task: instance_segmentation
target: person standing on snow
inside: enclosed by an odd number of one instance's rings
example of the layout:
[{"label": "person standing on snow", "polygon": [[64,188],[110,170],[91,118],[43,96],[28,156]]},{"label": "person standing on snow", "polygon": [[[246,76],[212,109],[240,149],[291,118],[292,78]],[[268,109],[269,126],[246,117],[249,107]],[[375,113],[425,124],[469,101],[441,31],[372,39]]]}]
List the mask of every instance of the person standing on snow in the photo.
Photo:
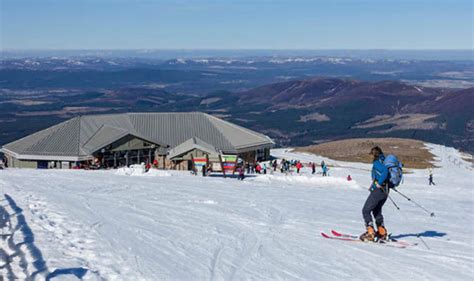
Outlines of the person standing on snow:
[{"label": "person standing on snow", "polygon": [[316,167],[315,169],[316,166],[314,162],[312,163],[311,164],[312,172],[313,176],[316,172]]},{"label": "person standing on snow", "polygon": [[429,170],[429,185],[432,186],[430,185],[435,185],[434,181],[433,180],[433,172],[431,168]]},{"label": "person standing on snow", "polygon": [[299,160],[296,164],[297,173],[299,174],[300,172],[301,167],[302,169],[302,165],[300,161]]},{"label": "person standing on snow", "polygon": [[265,162],[263,165],[263,173],[266,174],[267,172],[267,166]]},{"label": "person standing on snow", "polygon": [[245,169],[244,168],[239,166],[237,169],[238,175],[238,180],[239,180],[243,181],[245,177],[244,173]]},{"label": "person standing on snow", "polygon": [[324,162],[322,168],[323,173],[322,176],[327,176],[327,173],[328,169],[326,164]]},{"label": "person standing on snow", "polygon": [[285,166],[284,170],[286,174],[290,172],[290,162],[288,161],[285,162]]},{"label": "person standing on snow", "polygon": [[[385,157],[380,147],[376,146],[371,149],[370,155],[373,155],[372,180],[372,184],[369,189],[370,193],[363,207],[362,212],[366,228],[366,232],[360,236],[360,240],[364,241],[387,240],[387,231],[384,226],[384,219],[382,213],[382,208],[388,198],[389,190],[391,184],[388,180],[389,172],[383,162]],[[375,219],[376,226],[374,225],[372,215]],[[377,231],[375,231],[375,227],[377,227]]]}]

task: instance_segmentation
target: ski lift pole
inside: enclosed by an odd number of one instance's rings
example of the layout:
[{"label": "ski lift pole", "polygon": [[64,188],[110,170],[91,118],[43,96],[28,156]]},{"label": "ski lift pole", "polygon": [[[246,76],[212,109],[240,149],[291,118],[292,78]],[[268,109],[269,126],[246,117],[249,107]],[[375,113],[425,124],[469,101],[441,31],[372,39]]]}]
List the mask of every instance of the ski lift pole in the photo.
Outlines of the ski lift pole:
[{"label": "ski lift pole", "polygon": [[397,190],[398,189],[393,188],[394,192],[395,191],[403,197],[417,206],[422,209],[429,214],[430,214],[431,217],[434,217],[435,215],[435,213],[433,212],[431,212],[418,203],[402,193]]}]

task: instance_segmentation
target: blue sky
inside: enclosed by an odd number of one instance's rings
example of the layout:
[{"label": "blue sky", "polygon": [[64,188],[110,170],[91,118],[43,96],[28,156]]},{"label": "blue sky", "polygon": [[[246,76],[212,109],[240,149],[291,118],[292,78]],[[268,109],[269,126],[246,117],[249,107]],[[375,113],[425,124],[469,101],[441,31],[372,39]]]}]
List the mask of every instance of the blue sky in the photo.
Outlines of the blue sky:
[{"label": "blue sky", "polygon": [[457,0],[367,0],[363,1],[337,0],[287,0],[243,0],[239,1],[223,0],[26,0],[1,0],[1,48],[6,49],[234,49],[473,49],[473,1]]}]

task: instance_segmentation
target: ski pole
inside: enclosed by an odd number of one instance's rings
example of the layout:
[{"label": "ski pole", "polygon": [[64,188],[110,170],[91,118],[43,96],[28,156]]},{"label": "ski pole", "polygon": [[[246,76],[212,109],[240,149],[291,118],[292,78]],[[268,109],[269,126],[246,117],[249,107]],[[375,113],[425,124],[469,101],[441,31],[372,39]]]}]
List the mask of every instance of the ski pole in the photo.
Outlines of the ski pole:
[{"label": "ski pole", "polygon": [[398,210],[400,210],[399,206],[398,206],[392,198],[388,195],[388,197],[393,204],[397,209]]},{"label": "ski pole", "polygon": [[[387,196],[393,204],[397,209],[398,210],[400,210],[399,206],[395,203],[395,202],[390,196],[388,192],[389,191],[386,191],[382,186],[381,189]],[[375,185],[375,180],[374,183]]]},{"label": "ski pole", "polygon": [[395,191],[405,198],[409,201],[410,201],[417,206],[422,209],[429,214],[430,214],[431,217],[434,217],[435,215],[435,213],[433,212],[431,212],[418,203],[402,193],[397,190],[398,189],[393,188],[394,192]]},{"label": "ski pole", "polygon": [[421,233],[419,233],[418,235],[417,233],[417,238],[419,238],[423,243],[428,250],[431,250],[429,246],[427,244],[421,237]]}]

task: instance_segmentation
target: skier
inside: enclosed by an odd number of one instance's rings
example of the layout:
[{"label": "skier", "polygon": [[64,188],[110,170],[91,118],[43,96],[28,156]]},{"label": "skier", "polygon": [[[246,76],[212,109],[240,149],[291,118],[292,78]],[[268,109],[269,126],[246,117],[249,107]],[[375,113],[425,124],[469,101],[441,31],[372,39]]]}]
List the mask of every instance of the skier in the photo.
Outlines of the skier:
[{"label": "skier", "polygon": [[281,163],[281,172],[284,173],[285,173],[286,165],[286,161],[284,158]]},{"label": "skier", "polygon": [[315,169],[316,166],[314,162],[312,164],[311,162],[312,174],[315,174],[316,172],[316,167]]},{"label": "skier", "polygon": [[352,179],[350,175],[347,176],[347,181],[352,181]]},{"label": "skier", "polygon": [[325,163],[323,161],[323,165],[322,168],[323,174],[321,175],[326,176],[327,176],[327,173],[328,169]]},{"label": "skier", "polygon": [[299,174],[300,172],[301,167],[302,169],[302,165],[300,161],[299,160],[296,164],[297,173]]},{"label": "skier", "polygon": [[242,167],[238,167],[237,169],[238,175],[238,179],[243,181],[243,180],[245,177],[244,172],[244,168]]},{"label": "skier", "polygon": [[266,174],[267,172],[267,166],[265,162],[263,165],[263,173]]},{"label": "skier", "polygon": [[433,180],[433,172],[431,168],[429,170],[429,185],[432,186],[430,185],[435,185],[434,181]]},{"label": "skier", "polygon": [[[370,193],[363,207],[362,212],[366,228],[366,232],[360,236],[360,240],[364,241],[387,240],[387,231],[384,226],[384,221],[382,213],[382,208],[388,197],[390,183],[388,180],[389,173],[387,168],[383,162],[385,157],[380,147],[376,146],[371,149],[370,155],[373,155],[372,179],[372,184],[369,189]],[[377,232],[375,231],[375,227],[373,221],[372,214],[373,214],[377,228]]]},{"label": "skier", "polygon": [[273,162],[272,167],[273,167],[273,171],[275,172],[277,168],[277,162],[276,158]]}]

